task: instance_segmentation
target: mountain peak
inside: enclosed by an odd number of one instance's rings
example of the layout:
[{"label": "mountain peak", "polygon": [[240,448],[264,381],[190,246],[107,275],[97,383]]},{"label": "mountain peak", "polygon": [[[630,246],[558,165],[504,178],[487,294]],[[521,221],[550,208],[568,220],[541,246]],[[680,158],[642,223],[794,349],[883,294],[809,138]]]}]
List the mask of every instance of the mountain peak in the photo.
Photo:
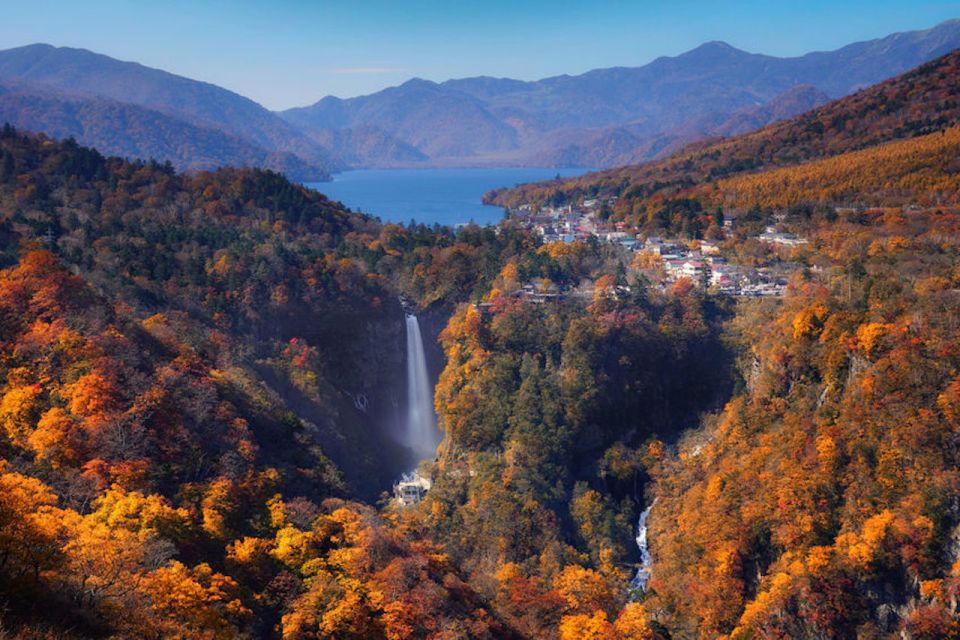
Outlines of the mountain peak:
[{"label": "mountain peak", "polygon": [[960,18],[951,18],[943,21],[931,28],[934,29],[944,28],[951,27],[960,27]]},{"label": "mountain peak", "polygon": [[723,41],[716,40],[706,42],[678,57],[710,56],[739,54],[745,54],[745,52]]},{"label": "mountain peak", "polygon": [[83,48],[53,45],[48,43],[35,43],[5,50],[1,53],[5,55],[38,56],[58,56],[64,59],[75,58],[79,56],[113,62],[121,64],[135,64],[142,67],[139,63],[120,61],[100,53]]},{"label": "mountain peak", "polygon": [[719,40],[714,40],[712,41],[708,41],[702,44],[699,48],[710,49],[735,50],[737,49],[725,41]]},{"label": "mountain peak", "polygon": [[57,48],[53,45],[49,43],[38,42],[9,49],[8,51],[32,51],[51,50]]},{"label": "mountain peak", "polygon": [[409,88],[431,88],[439,86],[436,82],[417,77],[408,80],[399,86]]}]

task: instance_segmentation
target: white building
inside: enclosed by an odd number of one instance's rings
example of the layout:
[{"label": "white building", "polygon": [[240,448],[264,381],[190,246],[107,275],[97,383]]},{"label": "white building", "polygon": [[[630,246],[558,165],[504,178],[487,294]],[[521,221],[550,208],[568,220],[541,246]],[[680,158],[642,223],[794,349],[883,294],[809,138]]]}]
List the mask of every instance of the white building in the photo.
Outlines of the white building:
[{"label": "white building", "polygon": [[795,235],[790,233],[777,232],[774,227],[767,227],[764,233],[762,233],[757,237],[761,242],[765,242],[782,246],[799,246],[809,243],[806,239],[799,238]]},{"label": "white building", "polygon": [[415,471],[410,474],[404,474],[399,482],[394,485],[394,493],[395,499],[400,506],[407,506],[419,503],[430,489],[432,485],[430,480],[422,476]]}]

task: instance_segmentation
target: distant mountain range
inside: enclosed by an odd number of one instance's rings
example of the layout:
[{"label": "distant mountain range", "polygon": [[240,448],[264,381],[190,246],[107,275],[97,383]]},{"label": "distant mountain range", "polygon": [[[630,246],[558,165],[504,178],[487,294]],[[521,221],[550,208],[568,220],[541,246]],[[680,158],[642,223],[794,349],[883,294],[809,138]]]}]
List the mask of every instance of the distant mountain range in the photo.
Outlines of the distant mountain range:
[{"label": "distant mountain range", "polygon": [[252,165],[280,170],[298,180],[320,180],[345,167],[526,165],[612,167],[661,157],[699,139],[738,134],[787,118],[890,77],[960,47],[960,21],[948,21],[928,30],[902,33],[833,50],[788,59],[748,53],[721,42],[710,42],[680,56],[660,58],[644,66],[601,69],[574,76],[559,76],[532,82],[487,77],[467,78],[438,83],[417,79],[367,96],[345,99],[326,97],[311,106],[274,113],[251,100],[219,87],[84,50],[36,45],[0,51],[0,120],[58,137],[71,136],[108,154],[169,160],[182,169],[203,169],[226,165]]},{"label": "distant mountain range", "polygon": [[182,119],[136,105],[100,98],[60,94],[36,85],[0,82],[0,122],[8,122],[21,129],[39,131],[60,139],[72,137],[83,144],[95,147],[103,153],[120,157],[169,160],[182,170],[211,170],[225,165],[267,167],[303,180],[321,180],[327,177],[330,166],[311,163],[292,153],[270,151],[244,138],[226,133],[215,128],[196,125]]},{"label": "distant mountain range", "polygon": [[23,127],[59,136],[68,135],[110,153],[156,153],[159,159],[169,159],[180,168],[204,168],[225,165],[256,165],[286,171],[299,180],[324,179],[340,164],[327,149],[270,111],[251,100],[217,86],[83,50],[38,44],[0,52],[0,84],[8,87],[0,116]]},{"label": "distant mountain range", "polygon": [[[371,95],[343,100],[329,96],[310,106],[280,113],[286,120],[310,131],[372,126],[414,146],[437,164],[525,164],[605,167],[658,157],[698,138],[742,132],[744,126],[756,127],[800,113],[829,99],[842,97],[960,47],[960,21],[948,21],[928,30],[895,34],[882,39],[852,44],[836,51],[811,53],[797,58],[781,58],[744,52],[722,42],[710,42],[677,57],[662,57],[642,67],[598,69],[576,76],[563,75],[532,82],[483,77],[453,80],[438,84],[418,79]],[[808,85],[809,90],[796,94],[797,85]]]},{"label": "distant mountain range", "polygon": [[[788,170],[803,166],[812,178],[799,182],[810,201],[845,203],[910,201],[943,178],[953,180],[960,170],[956,149],[960,122],[960,48],[900,75],[796,116],[754,131],[710,143],[698,143],[668,157],[654,161],[592,173],[568,179],[522,185],[487,193],[485,202],[511,208],[526,204],[563,203],[586,198],[617,197],[615,209],[629,213],[646,204],[677,198],[710,202],[722,189],[722,183],[749,185],[726,195],[726,204],[736,209],[756,205],[748,199],[763,190],[767,201],[775,201],[791,187]],[[817,170],[826,159],[844,158],[829,171]],[[882,176],[878,170],[882,162],[894,167],[893,176]],[[913,182],[903,178],[914,171],[924,177]],[[923,139],[925,144],[912,146],[904,143]],[[730,126],[741,126],[740,118],[733,118]],[[750,127],[749,117],[741,125]],[[837,169],[846,162],[847,170]],[[845,184],[830,185],[831,180]],[[794,192],[802,191],[793,183]]]}]

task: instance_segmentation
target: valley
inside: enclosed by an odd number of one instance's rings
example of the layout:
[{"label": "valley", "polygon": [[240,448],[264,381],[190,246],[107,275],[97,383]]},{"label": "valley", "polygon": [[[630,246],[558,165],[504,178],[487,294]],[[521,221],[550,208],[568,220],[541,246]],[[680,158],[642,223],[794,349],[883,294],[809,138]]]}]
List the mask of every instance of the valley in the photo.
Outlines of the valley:
[{"label": "valley", "polygon": [[935,27],[795,57],[763,57],[714,40],[678,57],[531,82],[487,77],[407,83],[372,94],[277,113],[221,87],[81,50],[38,45],[0,51],[0,146],[0,638],[13,640],[160,639],[429,639],[672,640],[780,638],[936,639],[960,637],[960,46],[956,20]]}]

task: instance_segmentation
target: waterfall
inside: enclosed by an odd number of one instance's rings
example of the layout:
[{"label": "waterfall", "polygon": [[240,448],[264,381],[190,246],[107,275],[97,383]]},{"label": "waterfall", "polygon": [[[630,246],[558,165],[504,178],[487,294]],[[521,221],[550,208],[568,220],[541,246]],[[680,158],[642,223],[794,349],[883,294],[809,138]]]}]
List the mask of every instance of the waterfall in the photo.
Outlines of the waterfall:
[{"label": "waterfall", "polygon": [[433,394],[433,387],[427,372],[423,343],[417,317],[410,313],[406,313],[407,355],[407,421],[403,434],[402,441],[420,458],[433,458],[438,441],[432,400]]},{"label": "waterfall", "polygon": [[647,537],[648,531],[647,524],[647,520],[652,509],[656,502],[656,498],[640,515],[638,522],[638,529],[636,542],[640,552],[641,562],[636,574],[631,582],[631,586],[635,589],[640,589],[646,592],[646,587],[651,575],[652,559],[649,550]]}]

